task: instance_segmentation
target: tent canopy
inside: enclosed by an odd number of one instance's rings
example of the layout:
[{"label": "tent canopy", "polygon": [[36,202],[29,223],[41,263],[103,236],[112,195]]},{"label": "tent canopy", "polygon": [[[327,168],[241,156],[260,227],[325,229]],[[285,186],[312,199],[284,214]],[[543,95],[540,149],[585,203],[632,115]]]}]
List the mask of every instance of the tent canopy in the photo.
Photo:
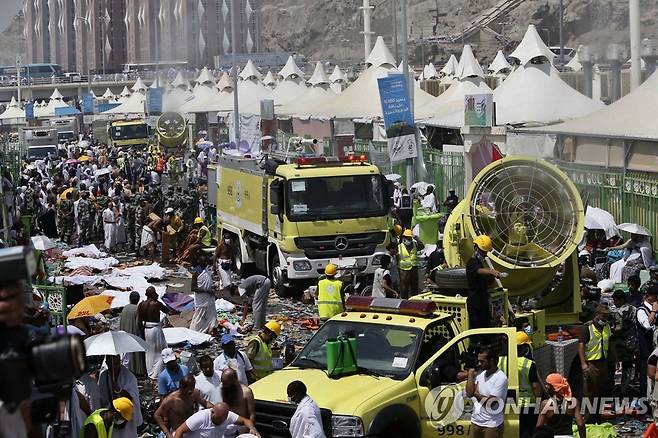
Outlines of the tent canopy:
[{"label": "tent canopy", "polygon": [[315,66],[314,72],[308,82],[312,86],[320,84],[329,84],[330,82],[325,73],[322,63],[318,61]]},{"label": "tent canopy", "polygon": [[619,138],[654,141],[658,140],[658,127],[655,116],[655,109],[658,105],[658,70],[636,89],[619,100],[585,116],[551,126],[534,129],[531,131],[609,138]]},{"label": "tent canopy", "polygon": [[507,60],[502,50],[498,50],[497,54],[488,69],[488,70],[494,74],[496,74],[504,70],[511,70],[511,66]]},{"label": "tent canopy", "polygon": [[479,63],[475,57],[472,50],[471,46],[467,44],[464,46],[460,60],[456,70],[455,75],[457,78],[462,79],[468,77],[477,77],[484,78],[484,73]]},{"label": "tent canopy", "polygon": [[347,82],[347,77],[344,72],[340,69],[338,65],[336,65],[332,73],[328,79],[332,82],[330,83],[343,82]]},{"label": "tent canopy", "polygon": [[522,40],[516,48],[509,56],[518,60],[522,66],[526,65],[531,59],[538,57],[544,57],[547,61],[552,63],[553,58],[556,56],[546,45],[540,36],[534,25],[529,25],[527,30]]},{"label": "tent canopy", "polygon": [[103,114],[144,114],[145,110],[145,103],[146,99],[145,95],[141,92],[135,92],[128,97],[121,104],[102,113]]},{"label": "tent canopy", "polygon": [[459,63],[454,54],[451,54],[449,59],[446,64],[441,70],[441,71],[444,75],[451,76],[455,74],[457,70],[457,65],[458,67]]},{"label": "tent canopy", "polygon": [[172,81],[171,86],[174,88],[181,88],[187,90],[189,89],[189,82],[185,79],[184,78],[181,72],[179,71],[176,76],[174,80]]},{"label": "tent canopy", "polygon": [[143,81],[142,81],[141,77],[138,77],[137,81],[135,83],[132,87],[131,89],[135,92],[145,93],[147,88]]}]

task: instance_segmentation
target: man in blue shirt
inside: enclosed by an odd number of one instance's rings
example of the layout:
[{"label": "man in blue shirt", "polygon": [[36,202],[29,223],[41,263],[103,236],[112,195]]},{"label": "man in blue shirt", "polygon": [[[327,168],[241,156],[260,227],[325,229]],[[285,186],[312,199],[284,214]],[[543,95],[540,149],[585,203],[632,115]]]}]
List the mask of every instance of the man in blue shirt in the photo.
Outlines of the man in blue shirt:
[{"label": "man in blue shirt", "polygon": [[165,369],[158,375],[158,394],[162,397],[178,389],[180,382],[189,372],[186,366],[178,364],[174,351],[170,348],[163,349],[161,354],[163,363],[165,364]]}]

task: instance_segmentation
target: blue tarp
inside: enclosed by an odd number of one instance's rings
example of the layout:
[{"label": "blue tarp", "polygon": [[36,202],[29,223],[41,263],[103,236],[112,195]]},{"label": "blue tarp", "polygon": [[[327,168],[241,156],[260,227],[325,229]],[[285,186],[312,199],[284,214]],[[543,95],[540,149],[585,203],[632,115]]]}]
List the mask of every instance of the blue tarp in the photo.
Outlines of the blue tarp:
[{"label": "blue tarp", "polygon": [[66,107],[61,107],[55,108],[55,116],[67,116],[78,115],[81,113],[80,112],[77,108],[69,106],[64,106]]}]

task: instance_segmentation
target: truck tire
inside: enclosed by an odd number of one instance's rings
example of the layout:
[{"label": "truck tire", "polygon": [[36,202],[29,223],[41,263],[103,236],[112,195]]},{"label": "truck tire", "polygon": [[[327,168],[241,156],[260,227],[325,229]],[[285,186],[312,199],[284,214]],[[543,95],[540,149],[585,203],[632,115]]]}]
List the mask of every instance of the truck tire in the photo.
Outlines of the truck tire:
[{"label": "truck tire", "polygon": [[293,288],[285,286],[283,279],[283,275],[280,268],[280,263],[277,257],[273,257],[273,259],[270,263],[270,278],[274,289],[277,295],[282,298],[289,298],[295,296]]},{"label": "truck tire", "polygon": [[464,290],[468,289],[468,283],[466,275],[466,270],[463,268],[450,268],[452,269],[440,270],[436,270],[433,275],[435,284],[441,289]]},{"label": "truck tire", "polygon": [[416,413],[409,406],[403,405],[392,405],[386,407],[379,412],[371,424],[368,432],[368,436],[377,437],[382,437],[403,436],[406,438],[420,438],[420,423]]},{"label": "truck tire", "polygon": [[232,262],[234,271],[241,279],[248,277],[252,273],[254,268],[252,263],[244,263],[242,260],[241,249],[239,243],[235,248],[234,257]]}]

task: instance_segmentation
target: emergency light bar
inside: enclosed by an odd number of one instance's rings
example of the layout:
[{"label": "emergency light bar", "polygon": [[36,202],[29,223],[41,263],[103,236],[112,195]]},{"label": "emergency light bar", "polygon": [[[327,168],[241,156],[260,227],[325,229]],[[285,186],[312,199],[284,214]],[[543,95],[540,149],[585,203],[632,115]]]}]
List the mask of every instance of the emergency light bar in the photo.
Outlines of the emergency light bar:
[{"label": "emergency light bar", "polygon": [[303,165],[326,164],[349,163],[359,163],[363,164],[368,160],[366,155],[363,154],[359,156],[352,155],[348,155],[339,157],[310,157],[306,156],[297,158],[296,163],[299,166]]},{"label": "emergency light bar", "polygon": [[435,302],[428,300],[410,300],[391,298],[382,298],[359,296],[349,296],[346,301],[346,309],[350,311],[373,311],[385,313],[393,313],[405,315],[424,316],[430,316],[437,310],[437,306]]}]

